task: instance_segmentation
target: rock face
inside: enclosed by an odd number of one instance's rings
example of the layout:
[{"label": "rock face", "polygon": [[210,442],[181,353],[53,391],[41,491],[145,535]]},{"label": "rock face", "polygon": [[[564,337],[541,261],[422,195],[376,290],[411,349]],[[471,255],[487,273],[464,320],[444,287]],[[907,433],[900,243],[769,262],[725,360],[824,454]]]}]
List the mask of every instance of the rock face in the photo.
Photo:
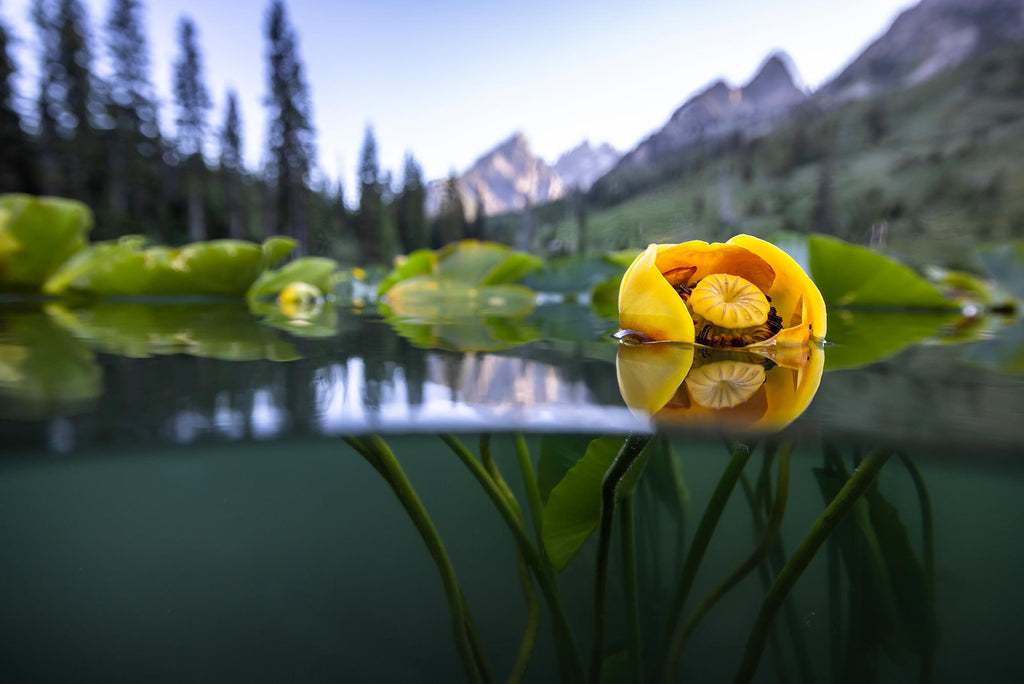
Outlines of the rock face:
[{"label": "rock face", "polygon": [[619,162],[618,169],[648,163],[664,156],[682,151],[696,144],[721,139],[740,130],[751,135],[765,132],[784,120],[791,109],[806,99],[806,94],[795,84],[788,56],[778,52],[769,57],[750,81],[742,87],[735,88],[720,80],[691,98],[675,111],[664,127],[644,140]]},{"label": "rock face", "polygon": [[[477,204],[481,202],[486,215],[491,215],[557,199],[563,195],[563,185],[556,171],[542,159],[534,155],[525,136],[518,132],[481,157],[459,179],[458,183],[467,215],[471,218],[475,215]],[[444,181],[433,181],[428,184],[427,213],[432,216],[439,210]]]},{"label": "rock face", "polygon": [[889,90],[912,86],[983,52],[1024,39],[1024,0],[923,0],[919,4],[901,13],[886,32],[860,53],[838,76],[822,87],[816,97],[823,106],[835,106],[848,101],[867,98]]},{"label": "rock face", "polygon": [[562,154],[553,167],[561,179],[562,185],[565,190],[576,188],[585,191],[601,176],[608,172],[620,158],[621,154],[610,145],[605,143],[595,147],[591,145],[589,141],[585,141],[576,147]]}]

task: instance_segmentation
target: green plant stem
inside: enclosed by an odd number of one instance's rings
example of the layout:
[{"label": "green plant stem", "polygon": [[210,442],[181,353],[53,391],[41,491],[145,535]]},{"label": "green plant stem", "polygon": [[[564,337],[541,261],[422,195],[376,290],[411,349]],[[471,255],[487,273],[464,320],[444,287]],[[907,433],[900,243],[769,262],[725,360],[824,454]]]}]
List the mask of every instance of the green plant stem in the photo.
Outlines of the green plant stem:
[{"label": "green plant stem", "polygon": [[[922,522],[924,569],[924,577],[929,601],[933,607],[936,599],[935,570],[934,528],[931,500],[922,474],[914,462],[904,454],[900,458],[912,478],[919,500]],[[928,633],[921,658],[920,679],[922,683],[931,682],[934,678],[934,658],[935,638],[933,634]]]},{"label": "green plant stem", "polygon": [[503,493],[483,467],[459,439],[449,434],[441,434],[441,438],[464,464],[482,487],[511,531],[527,564],[532,570],[552,614],[555,634],[569,658],[567,677],[574,681],[582,681],[583,677],[582,661],[567,618],[562,607],[554,579],[554,574],[546,569],[537,550],[531,542],[520,519],[508,503]]},{"label": "green plant stem", "polygon": [[671,602],[667,620],[665,641],[662,650],[663,658],[659,680],[665,679],[670,671],[668,659],[679,619],[689,593],[714,531],[732,492],[751,454],[752,447],[745,444],[737,444],[732,447],[732,457],[716,487],[697,527]]},{"label": "green plant stem", "polygon": [[346,442],[369,462],[385,479],[406,511],[424,542],[439,572],[449,609],[456,646],[468,679],[472,682],[488,682],[493,680],[478,644],[474,644],[472,622],[452,564],[433,522],[390,448],[380,436],[374,435],[361,439],[347,437]]},{"label": "green plant stem", "polygon": [[[743,579],[763,562],[774,544],[785,513],[788,496],[790,461],[792,444],[786,444],[781,450],[778,467],[777,481],[772,512],[764,532],[758,545],[751,554],[703,599],[699,603],[683,625],[671,646],[669,668],[673,673],[683,650],[687,638],[699,622],[721,598],[730,591]],[[770,457],[766,454],[766,461]]]},{"label": "green plant stem", "polygon": [[734,682],[748,682],[753,678],[762,652],[767,634],[775,617],[792,588],[815,556],[820,547],[873,481],[889,458],[889,452],[875,451],[867,456],[817,520],[809,533],[780,572],[763,603],[747,643],[744,655]]},{"label": "green plant stem", "polygon": [[633,495],[623,497],[621,510],[620,529],[623,576],[626,604],[626,614],[629,644],[629,656],[633,681],[643,682],[642,638],[640,624],[640,612],[636,562],[635,527]]},{"label": "green plant stem", "polygon": [[644,448],[650,440],[650,435],[636,435],[630,434],[625,440],[618,454],[607,470],[602,481],[601,496],[601,518],[600,516],[594,595],[593,637],[589,675],[588,679],[593,684],[599,684],[603,660],[605,621],[606,623],[606,592],[610,547],[618,485],[640,455]]},{"label": "green plant stem", "polygon": [[524,435],[517,432],[514,436],[515,450],[527,496],[527,500],[535,536],[542,555],[546,559],[546,554],[543,547],[542,527],[543,519],[543,505],[529,450]]},{"label": "green plant stem", "polygon": [[[539,606],[529,569],[521,551],[517,545],[517,568],[527,610],[526,624],[518,653],[507,681],[511,684],[521,682],[530,663],[539,627]],[[491,437],[487,432],[480,435],[480,455],[485,467],[497,485],[505,492],[508,502],[522,521],[522,514],[517,501],[502,476],[492,456],[490,447]]]}]

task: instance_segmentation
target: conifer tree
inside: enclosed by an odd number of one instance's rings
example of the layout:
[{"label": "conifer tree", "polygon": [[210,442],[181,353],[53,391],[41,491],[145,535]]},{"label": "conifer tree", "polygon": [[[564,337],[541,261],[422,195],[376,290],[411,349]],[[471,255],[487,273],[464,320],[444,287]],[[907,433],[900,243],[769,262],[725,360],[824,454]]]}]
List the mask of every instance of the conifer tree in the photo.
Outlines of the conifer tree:
[{"label": "conifer tree", "polygon": [[176,120],[178,152],[184,160],[187,191],[188,236],[191,241],[206,239],[203,184],[206,170],[203,154],[207,122],[206,115],[212,104],[203,80],[201,58],[197,43],[195,26],[190,18],[184,17],[179,21],[178,34],[180,55],[174,66],[174,87],[177,112]]},{"label": "conifer tree", "polygon": [[241,239],[245,237],[242,177],[244,170],[242,152],[242,144],[241,119],[235,91],[229,90],[227,94],[227,105],[224,123],[219,133],[220,151],[220,166],[223,178],[228,218],[228,236],[233,239]]},{"label": "conifer tree", "polygon": [[92,73],[92,53],[89,45],[87,16],[80,0],[36,0],[32,13],[40,35],[41,54],[38,111],[39,140],[43,159],[42,183],[45,192],[70,196],[96,206],[102,189],[103,179],[99,171],[105,168],[96,129],[105,123],[99,89]]},{"label": "conifer tree", "polygon": [[266,34],[268,44],[269,118],[269,173],[276,183],[277,197],[277,223],[281,232],[295,237],[303,247],[308,243],[307,196],[314,155],[314,137],[309,90],[305,79],[303,66],[298,56],[296,36],[288,21],[282,0],[273,0],[267,15]]},{"label": "conifer tree", "polygon": [[120,217],[137,221],[152,214],[155,202],[146,194],[147,186],[156,185],[161,150],[157,112],[150,74],[149,51],[142,24],[142,8],[139,0],[114,0],[106,25],[107,48],[112,68],[108,86],[113,129],[107,146],[109,163],[109,193],[112,210]]},{"label": "conifer tree", "polygon": [[16,96],[14,83],[17,67],[8,50],[10,39],[6,27],[0,22],[0,149],[4,151],[0,156],[0,188],[9,191],[37,192],[34,169],[32,148],[26,135],[21,126],[21,117],[15,104]]},{"label": "conifer tree", "polygon": [[437,243],[438,247],[463,239],[466,233],[466,220],[464,206],[458,184],[458,178],[452,173],[445,183],[440,209],[437,219]]},{"label": "conifer tree", "polygon": [[422,171],[412,154],[406,154],[403,172],[402,188],[397,200],[397,208],[396,212],[398,236],[403,250],[407,253],[429,246],[429,227],[425,212],[426,190],[423,182]]},{"label": "conifer tree", "polygon": [[360,164],[358,172],[360,192],[358,212],[356,218],[357,239],[361,256],[364,261],[370,263],[381,262],[383,255],[380,237],[384,226],[384,206],[376,143],[372,127],[367,126],[360,157]]}]

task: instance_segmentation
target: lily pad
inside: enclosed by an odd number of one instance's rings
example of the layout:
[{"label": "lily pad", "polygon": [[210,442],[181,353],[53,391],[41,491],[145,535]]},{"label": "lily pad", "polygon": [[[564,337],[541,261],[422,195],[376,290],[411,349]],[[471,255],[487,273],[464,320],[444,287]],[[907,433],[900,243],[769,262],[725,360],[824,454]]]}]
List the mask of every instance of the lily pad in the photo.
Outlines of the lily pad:
[{"label": "lily pad", "polygon": [[22,194],[0,195],[0,290],[38,291],[46,280],[67,260],[86,246],[88,231],[93,227],[93,217],[89,207],[78,201],[49,197],[34,197]]},{"label": "lily pad", "polygon": [[385,278],[379,290],[380,295],[390,294],[395,286],[411,280],[425,281],[431,280],[446,284],[467,287],[485,287],[511,284],[521,279],[527,273],[540,267],[544,263],[538,258],[500,244],[473,240],[466,240],[451,244],[435,252],[423,250],[415,252]]},{"label": "lily pad", "polygon": [[338,263],[332,259],[324,257],[303,257],[289,263],[278,269],[265,271],[249,287],[245,297],[251,302],[262,298],[275,297],[288,285],[294,282],[303,282],[317,287],[322,293],[329,294],[333,292],[338,276]]},{"label": "lily pad", "polygon": [[943,331],[961,319],[956,313],[911,313],[892,311],[861,311],[839,310],[829,316],[828,340],[830,344],[825,351],[825,370],[837,370],[861,367],[889,357],[912,344],[938,336]]},{"label": "lily pad", "polygon": [[78,253],[49,278],[43,288],[46,293],[55,295],[76,294],[95,296],[210,295],[242,296],[264,269],[286,254],[286,246],[294,247],[294,241],[286,238],[273,238],[264,246],[237,240],[218,240],[189,244],[178,249],[160,246],[146,247],[144,239],[138,236],[127,236],[116,241],[97,243]]},{"label": "lily pad", "polygon": [[958,308],[956,303],[942,296],[937,288],[908,267],[865,247],[850,244],[837,239],[813,234],[808,240],[810,265],[812,277],[828,306],[847,307],[917,309],[941,310]]}]

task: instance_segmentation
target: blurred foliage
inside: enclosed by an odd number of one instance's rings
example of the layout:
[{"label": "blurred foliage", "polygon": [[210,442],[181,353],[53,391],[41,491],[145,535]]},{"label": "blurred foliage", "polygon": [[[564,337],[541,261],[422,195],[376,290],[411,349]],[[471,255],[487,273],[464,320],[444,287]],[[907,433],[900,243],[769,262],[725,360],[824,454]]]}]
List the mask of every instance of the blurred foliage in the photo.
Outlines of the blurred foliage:
[{"label": "blurred foliage", "polygon": [[302,257],[275,270],[266,270],[251,284],[246,293],[246,298],[251,303],[265,297],[277,297],[286,286],[293,283],[306,283],[315,287],[325,294],[332,294],[340,277],[337,261],[322,257]]},{"label": "blurred foliage", "polygon": [[35,420],[90,411],[103,390],[102,372],[92,351],[55,323],[48,315],[37,309],[3,307],[0,314],[0,417]]},{"label": "blurred foliage", "polygon": [[117,241],[97,243],[77,253],[46,281],[43,291],[52,295],[119,296],[186,295],[211,295],[242,296],[264,270],[276,264],[296,245],[290,238],[273,237],[262,245],[236,240],[217,240],[192,244],[179,248],[159,246],[146,247],[144,237],[128,236]]},{"label": "blurred foliage", "polygon": [[72,200],[48,197],[33,197],[21,194],[0,195],[0,291],[9,290],[37,292],[63,263],[87,244],[87,234],[93,224],[92,212],[83,204]]}]

